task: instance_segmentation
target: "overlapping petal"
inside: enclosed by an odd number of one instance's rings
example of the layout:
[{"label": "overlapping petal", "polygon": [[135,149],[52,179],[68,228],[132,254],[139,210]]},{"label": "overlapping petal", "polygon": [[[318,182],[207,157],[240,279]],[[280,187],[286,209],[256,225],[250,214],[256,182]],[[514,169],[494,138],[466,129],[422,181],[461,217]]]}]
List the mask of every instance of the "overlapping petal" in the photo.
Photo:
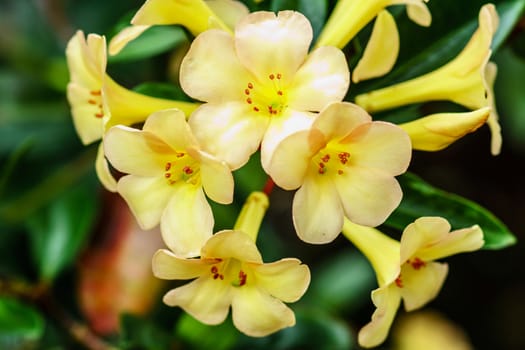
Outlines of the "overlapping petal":
[{"label": "overlapping petal", "polygon": [[255,287],[248,287],[246,288],[240,288],[233,290],[234,296],[232,300],[232,313],[233,321],[237,329],[250,336],[259,337],[265,336],[275,332],[283,328],[295,325],[295,317],[293,311],[278,299],[273,297],[266,293]]},{"label": "overlapping petal", "polygon": [[165,249],[161,249],[156,252],[152,259],[152,270],[155,276],[162,279],[191,279],[199,277],[208,271],[209,269],[208,265],[203,263],[200,259],[189,259],[178,257],[170,251]]},{"label": "overlapping petal", "polygon": [[166,206],[160,221],[161,225],[161,231],[164,242],[174,253],[181,256],[190,257],[200,255],[202,247],[212,235],[214,222],[213,214],[201,187],[187,184],[174,185],[170,200]]},{"label": "overlapping petal", "polygon": [[448,265],[443,263],[427,262],[425,265],[416,269],[409,264],[404,264],[401,270],[401,275],[402,287],[400,291],[406,311],[411,311],[422,307],[437,296],[445,280],[448,270]]},{"label": "overlapping petal", "polygon": [[217,233],[210,239],[202,249],[202,254],[200,255],[204,258],[217,258],[226,259],[233,258],[242,261],[254,263],[262,263],[262,258],[253,240],[246,234],[244,232],[232,230],[225,230]]},{"label": "overlapping petal", "polygon": [[255,266],[252,269],[256,279],[256,283],[266,290],[272,296],[286,302],[295,302],[305,293],[310,281],[310,274],[307,265],[302,265],[300,261],[296,259],[288,258],[271,263]]}]

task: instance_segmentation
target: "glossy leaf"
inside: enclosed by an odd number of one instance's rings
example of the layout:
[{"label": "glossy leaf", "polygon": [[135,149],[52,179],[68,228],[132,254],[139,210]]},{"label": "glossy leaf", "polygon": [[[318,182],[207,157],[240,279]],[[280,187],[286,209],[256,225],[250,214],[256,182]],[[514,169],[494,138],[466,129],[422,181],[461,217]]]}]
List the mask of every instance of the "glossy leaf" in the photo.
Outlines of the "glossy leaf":
[{"label": "glossy leaf", "polygon": [[88,178],[60,196],[55,200],[32,215],[27,222],[27,227],[30,235],[30,239],[32,256],[40,277],[44,280],[52,280],[73,261],[86,239],[95,222],[98,201],[97,190],[97,184],[93,178]]},{"label": "glossy leaf", "polygon": [[173,26],[155,26],[148,29],[141,35],[137,38],[129,43],[121,52],[114,56],[109,56],[109,63],[124,62],[134,61],[151,57],[168,51],[176,47],[181,43],[186,40],[186,36],[182,28]]},{"label": "glossy leaf", "polygon": [[44,331],[45,323],[40,313],[33,308],[15,299],[7,297],[0,297],[0,349],[27,349],[34,348],[38,341],[42,336]]},{"label": "glossy leaf", "polygon": [[384,224],[400,231],[416,219],[423,216],[440,216],[446,218],[451,224],[453,229],[458,229],[468,227],[477,224],[483,229],[485,244],[483,249],[501,249],[510,246],[516,242],[516,238],[502,222],[489,211],[478,204],[453,193],[449,193],[434,187],[413,174],[408,173],[399,177],[398,179],[403,189],[404,195],[403,199],[400,205],[388,219]]}]

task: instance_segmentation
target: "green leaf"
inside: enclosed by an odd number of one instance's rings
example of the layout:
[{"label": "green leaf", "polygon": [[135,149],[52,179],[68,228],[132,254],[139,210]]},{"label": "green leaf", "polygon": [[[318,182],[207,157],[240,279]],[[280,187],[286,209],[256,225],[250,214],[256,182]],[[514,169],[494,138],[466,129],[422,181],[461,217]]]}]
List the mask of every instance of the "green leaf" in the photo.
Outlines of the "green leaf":
[{"label": "green leaf", "polygon": [[191,100],[183,91],[180,86],[171,83],[151,82],[146,82],[139,85],[133,88],[133,90],[139,93],[150,96],[160,98],[176,100],[185,101],[189,101]]},{"label": "green leaf", "polygon": [[43,335],[45,323],[41,315],[33,308],[15,299],[6,297],[0,297],[0,349],[27,349],[34,348],[38,341]]},{"label": "green leaf", "polygon": [[224,350],[231,349],[236,342],[239,336],[239,332],[234,327],[230,319],[216,326],[211,326],[203,324],[187,314],[183,314],[176,325],[176,336],[181,339],[189,345],[191,349],[202,350],[210,349],[219,350]]},{"label": "green leaf", "polygon": [[160,350],[176,348],[172,343],[172,340],[169,333],[164,330],[151,320],[150,319],[138,317],[130,314],[123,314],[121,318],[121,336],[119,349],[137,349]]},{"label": "green leaf", "polygon": [[179,27],[171,26],[153,26],[147,30],[134,40],[128,43],[124,49],[115,56],[109,56],[108,62],[111,63],[136,61],[154,56],[168,51],[176,47],[187,39],[183,29]]},{"label": "green leaf", "polygon": [[38,211],[27,220],[27,227],[29,231],[32,256],[41,278],[47,281],[52,280],[73,261],[86,239],[93,226],[97,211],[98,197],[96,179],[88,178],[60,196]]},{"label": "green leaf", "polygon": [[334,312],[348,312],[359,307],[365,302],[369,302],[370,291],[377,286],[375,274],[368,260],[361,254],[356,251],[346,250],[333,256],[323,261],[322,265],[312,267],[312,274],[314,277],[303,301],[312,305],[316,305],[320,308]]},{"label": "green leaf", "polygon": [[300,12],[306,16],[309,20],[312,26],[314,34],[314,41],[320,32],[326,20],[327,10],[327,0],[273,0],[271,6],[271,11],[277,12],[283,10],[296,10]]},{"label": "green leaf", "polygon": [[407,173],[398,178],[404,193],[403,199],[400,205],[386,221],[385,225],[402,231],[405,227],[416,219],[423,216],[439,216],[447,219],[451,224],[454,230],[468,227],[477,224],[482,228],[484,236],[485,242],[483,249],[501,249],[516,243],[516,238],[501,221],[490,212],[476,203],[455,194],[449,193],[434,187],[413,174]]}]

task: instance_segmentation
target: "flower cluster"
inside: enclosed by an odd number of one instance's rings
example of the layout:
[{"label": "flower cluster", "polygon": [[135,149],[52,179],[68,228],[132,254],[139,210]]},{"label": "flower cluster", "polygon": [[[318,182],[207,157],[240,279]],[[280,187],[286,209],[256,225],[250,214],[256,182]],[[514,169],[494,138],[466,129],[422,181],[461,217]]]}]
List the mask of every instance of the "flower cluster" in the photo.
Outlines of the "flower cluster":
[{"label": "flower cluster", "polygon": [[[395,177],[407,171],[413,150],[439,151],[487,122],[493,133],[492,153],[500,152],[501,138],[491,89],[496,66],[489,62],[491,41],[499,22],[493,5],[485,5],[479,13],[479,26],[462,52],[448,64],[419,78],[356,96],[354,103],[345,100],[351,82],[349,66],[342,49],[364,27],[375,19],[369,42],[351,77],[354,83],[388,74],[395,63],[400,45],[395,20],[385,7],[405,3],[409,18],[421,26],[431,25],[431,15],[423,0],[339,1],[315,43],[309,19],[297,11],[249,12],[242,3],[230,0],[147,0],[126,28],[112,39],[108,52],[115,54],[153,25],[182,24],[194,38],[180,66],[180,87],[194,102],[155,98],[125,89],[106,74],[106,44],[104,36],[79,32],[69,41],[66,53],[71,74],[68,96],[76,129],[84,145],[102,139],[96,166],[99,178],[107,189],[118,192],[126,201],[141,227],[147,230],[159,225],[167,248],[157,252],[153,258],[153,274],[162,279],[194,280],[165,294],[164,303],[180,307],[206,325],[223,322],[231,305],[234,325],[248,336],[264,336],[295,323],[294,313],[282,302],[296,302],[305,292],[310,280],[309,269],[294,258],[264,264],[256,245],[257,232],[268,203],[267,195],[256,191],[247,200],[233,229],[214,233],[214,217],[208,199],[221,204],[233,203],[234,183],[232,172],[244,166],[255,152],[260,151],[262,168],[276,185],[286,190],[297,190],[293,202],[293,224],[300,239],[313,244],[331,243],[341,231],[362,251],[376,269],[379,288],[372,292],[372,299],[377,308],[370,323],[361,330],[358,341],[364,346],[376,346],[384,340],[402,298],[408,311],[419,308],[437,295],[447,272],[447,266],[432,261],[452,254],[479,249],[483,244],[483,234],[478,226],[452,232],[445,218],[421,217],[405,229],[400,244],[373,228],[384,223],[401,202],[402,189]],[[473,111],[462,113],[439,113],[399,125],[374,119],[370,113],[418,102],[449,99]]]}]

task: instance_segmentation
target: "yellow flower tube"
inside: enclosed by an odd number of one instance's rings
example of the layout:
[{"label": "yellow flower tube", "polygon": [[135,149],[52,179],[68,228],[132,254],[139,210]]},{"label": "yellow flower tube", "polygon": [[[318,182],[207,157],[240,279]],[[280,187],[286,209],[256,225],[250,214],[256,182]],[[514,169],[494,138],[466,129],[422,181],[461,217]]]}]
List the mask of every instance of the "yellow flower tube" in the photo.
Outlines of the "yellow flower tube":
[{"label": "yellow flower tube", "polygon": [[234,229],[243,232],[252,238],[255,243],[260,226],[269,204],[268,196],[262,192],[252,192],[247,199],[239,215],[235,224]]},{"label": "yellow flower tube", "polygon": [[355,35],[379,13],[388,6],[399,4],[406,4],[409,17],[415,22],[421,25],[426,26],[430,25],[431,17],[429,12],[424,3],[429,0],[370,0],[366,1],[354,0],[339,0],[319,37],[316,43],[315,47],[326,46],[335,46],[342,49]]},{"label": "yellow flower tube", "polygon": [[412,144],[412,148],[416,150],[429,151],[437,151],[445,148],[457,140],[469,133],[473,132],[483,125],[487,121],[491,110],[488,106],[471,112],[461,113],[443,113],[430,115],[413,121],[398,125],[409,134]]},{"label": "yellow flower tube", "polygon": [[449,63],[436,70],[422,76],[395,85],[356,96],[356,103],[369,112],[375,112],[415,103],[428,101],[447,100],[460,104],[471,109],[477,109],[488,105],[486,96],[487,86],[485,75],[485,68],[491,53],[490,45],[498,24],[498,18],[493,4],[487,4],[481,10],[479,16],[479,27],[461,53]]}]

